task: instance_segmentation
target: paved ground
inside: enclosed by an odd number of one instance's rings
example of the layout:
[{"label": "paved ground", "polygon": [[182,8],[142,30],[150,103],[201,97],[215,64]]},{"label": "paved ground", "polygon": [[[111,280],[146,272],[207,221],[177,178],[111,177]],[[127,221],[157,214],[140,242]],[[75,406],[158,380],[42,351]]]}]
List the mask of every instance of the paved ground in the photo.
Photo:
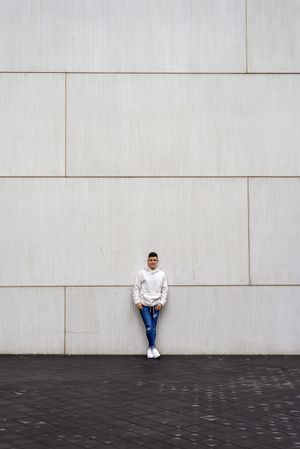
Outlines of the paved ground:
[{"label": "paved ground", "polygon": [[293,449],[300,448],[300,357],[262,356],[166,356],[158,360],[148,360],[141,356],[37,356],[0,356],[0,449],[17,448],[35,449],[52,448],[104,448],[123,449],[218,448]]}]

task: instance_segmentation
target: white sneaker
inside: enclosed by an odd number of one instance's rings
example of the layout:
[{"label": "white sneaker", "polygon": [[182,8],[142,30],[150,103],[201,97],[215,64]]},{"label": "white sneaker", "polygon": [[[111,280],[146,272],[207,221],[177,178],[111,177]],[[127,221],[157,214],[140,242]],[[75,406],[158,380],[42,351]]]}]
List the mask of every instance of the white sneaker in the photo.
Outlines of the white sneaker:
[{"label": "white sneaker", "polygon": [[150,347],[149,349],[148,347],[147,352],[147,358],[149,359],[153,359],[154,357],[153,353]]},{"label": "white sneaker", "polygon": [[152,348],[152,352],[153,356],[155,359],[160,357],[160,354],[156,348],[154,348],[156,347]]}]

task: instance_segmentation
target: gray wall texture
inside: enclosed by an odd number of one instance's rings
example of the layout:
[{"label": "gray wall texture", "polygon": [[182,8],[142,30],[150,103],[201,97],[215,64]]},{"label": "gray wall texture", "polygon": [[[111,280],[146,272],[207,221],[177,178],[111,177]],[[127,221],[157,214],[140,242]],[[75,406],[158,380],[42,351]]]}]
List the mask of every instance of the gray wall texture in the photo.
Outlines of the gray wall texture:
[{"label": "gray wall texture", "polygon": [[142,323],[131,301],[131,286],[149,251],[157,250],[170,284],[169,300],[160,317],[158,346],[163,354],[300,354],[300,263],[300,0],[0,0],[0,353],[82,354],[137,354],[145,352],[146,342]]}]

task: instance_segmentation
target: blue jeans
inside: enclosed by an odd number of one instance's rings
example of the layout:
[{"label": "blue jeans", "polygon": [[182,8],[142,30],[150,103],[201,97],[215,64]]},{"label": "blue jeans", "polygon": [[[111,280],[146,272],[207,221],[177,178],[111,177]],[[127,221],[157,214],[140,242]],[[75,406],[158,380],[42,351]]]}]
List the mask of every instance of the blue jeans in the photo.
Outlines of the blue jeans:
[{"label": "blue jeans", "polygon": [[147,338],[149,343],[150,348],[151,347],[155,346],[156,332],[156,326],[159,315],[159,311],[154,309],[154,307],[144,306],[143,307],[140,311],[141,316],[145,325]]}]

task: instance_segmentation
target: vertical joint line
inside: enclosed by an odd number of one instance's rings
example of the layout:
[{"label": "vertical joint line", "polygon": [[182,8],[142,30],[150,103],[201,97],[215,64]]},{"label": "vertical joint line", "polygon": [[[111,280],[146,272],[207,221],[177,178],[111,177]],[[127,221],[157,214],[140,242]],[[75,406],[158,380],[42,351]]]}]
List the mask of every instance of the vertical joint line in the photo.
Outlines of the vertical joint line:
[{"label": "vertical joint line", "polygon": [[66,355],[66,287],[64,287],[64,355]]},{"label": "vertical joint line", "polygon": [[248,73],[248,21],[247,6],[248,0],[245,0],[245,44],[246,62],[246,73]]},{"label": "vertical joint line", "polygon": [[247,178],[247,207],[248,211],[247,215],[248,221],[248,277],[249,287],[251,284],[251,277],[250,260],[251,262],[250,255],[251,257],[250,252],[250,208],[249,189],[249,178]]},{"label": "vertical joint line", "polygon": [[67,175],[67,73],[65,73],[65,121],[64,125],[65,139],[64,145],[65,147],[65,178]]}]

